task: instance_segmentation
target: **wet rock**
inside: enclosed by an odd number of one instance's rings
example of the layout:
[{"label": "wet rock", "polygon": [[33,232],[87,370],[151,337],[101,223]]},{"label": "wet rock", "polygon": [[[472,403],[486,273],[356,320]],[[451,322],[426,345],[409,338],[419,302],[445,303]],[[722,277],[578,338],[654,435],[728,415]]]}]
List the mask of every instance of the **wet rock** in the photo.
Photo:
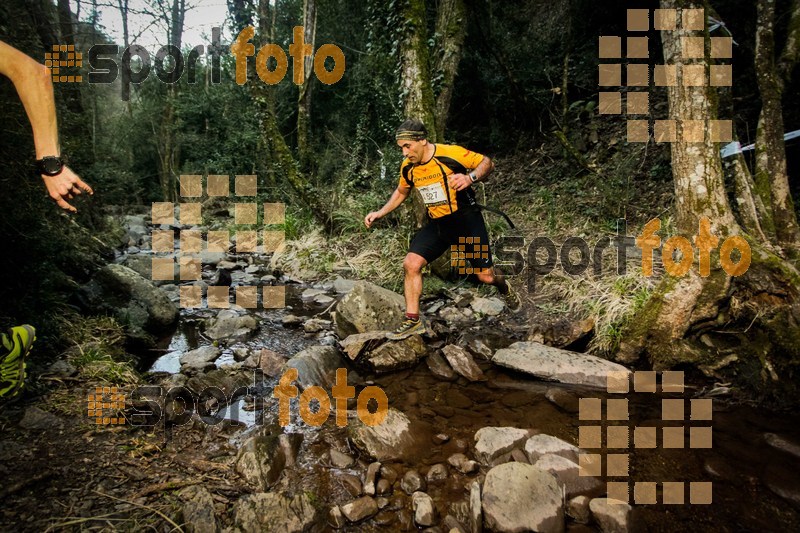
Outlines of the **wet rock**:
[{"label": "wet rock", "polygon": [[564,512],[560,487],[553,476],[530,465],[511,462],[494,467],[487,473],[483,488],[482,505],[486,526],[494,531],[507,532],[537,531],[545,533],[554,532],[564,532]]},{"label": "wet rock", "polygon": [[596,498],[591,500],[589,505],[592,515],[603,533],[625,533],[629,531],[630,527],[630,520],[631,506],[623,502],[607,498]]},{"label": "wet rock", "polygon": [[590,318],[582,320],[578,320],[567,318],[559,318],[549,323],[541,324],[537,324],[535,330],[529,335],[528,340],[536,341],[537,337],[541,338],[541,342],[548,345],[562,348],[587,338],[592,332],[594,328],[594,321]]},{"label": "wet rock", "polygon": [[308,493],[302,492],[292,497],[279,493],[260,493],[245,495],[234,504],[233,510],[235,527],[246,533],[259,533],[266,530],[279,531],[289,533],[300,533],[312,530],[319,527],[324,520],[320,511],[314,506]]},{"label": "wet rock", "polygon": [[187,532],[200,533],[214,533],[217,529],[216,521],[214,513],[214,501],[208,490],[202,486],[196,485],[185,488],[180,492],[180,496],[184,501],[182,508],[182,512],[184,527]]},{"label": "wet rock", "polygon": [[277,435],[259,434],[248,439],[239,451],[234,465],[235,471],[249,483],[258,487],[261,491],[265,491],[278,480],[287,462],[287,458],[280,444]]},{"label": "wet rock", "polygon": [[800,443],[795,442],[774,433],[764,433],[764,440],[769,446],[794,456],[800,459]]},{"label": "wet rock", "polygon": [[609,372],[630,376],[630,371],[621,365],[594,356],[572,352],[550,347],[534,342],[517,342],[507,348],[499,350],[494,354],[492,362],[500,366],[524,372],[540,378],[567,383],[587,385],[606,388],[607,383],[607,376]]},{"label": "wet rock", "polygon": [[135,343],[146,346],[154,346],[155,336],[168,331],[178,320],[178,309],[165,293],[157,288],[153,283],[129,268],[116,264],[110,264],[100,269],[88,284],[81,289],[80,299],[84,307],[91,310],[93,314],[108,314],[115,317],[119,323],[124,325],[126,336]]},{"label": "wet rock", "polygon": [[433,439],[434,444],[440,445],[445,443],[449,441],[450,440],[450,436],[446,434],[442,433],[441,433],[434,436]]},{"label": "wet rock", "polygon": [[405,303],[402,296],[365,281],[357,281],[351,291],[336,305],[335,322],[336,334],[343,339],[352,334],[378,330],[391,331],[401,324],[404,315]]},{"label": "wet rock", "polygon": [[431,372],[438,378],[448,381],[453,381],[457,379],[457,375],[447,361],[437,351],[430,354],[426,360],[427,365]]},{"label": "wet rock", "polygon": [[470,474],[478,471],[479,467],[478,463],[467,458],[467,456],[461,453],[457,453],[450,456],[447,461],[450,465],[463,474]]},{"label": "wet rock", "polygon": [[343,359],[336,348],[331,346],[311,346],[295,355],[285,363],[284,372],[289,368],[295,368],[298,372],[297,384],[304,390],[312,386],[319,386],[327,390],[331,390],[335,383],[337,369],[345,368]]},{"label": "wet rock", "polygon": [[378,509],[377,504],[373,498],[369,496],[365,496],[341,506],[342,513],[350,523],[356,523],[371,517],[378,513]]},{"label": "wet rock", "polygon": [[558,455],[577,463],[580,449],[573,445],[556,437],[544,434],[538,434],[529,438],[525,444],[524,449],[531,464],[535,464],[539,457],[548,454]]},{"label": "wet rock", "polygon": [[353,442],[360,450],[376,460],[382,461],[391,461],[403,459],[413,447],[415,442],[414,435],[411,430],[411,424],[406,415],[395,409],[390,407],[383,422],[376,426],[368,426],[357,418],[348,425],[348,435]]},{"label": "wet rock", "polygon": [[400,531],[409,531],[414,529],[413,516],[409,510],[405,509],[401,509],[397,514],[397,517]]},{"label": "wet rock", "polygon": [[329,305],[333,303],[335,299],[325,294],[321,294],[321,295],[316,296],[313,301],[317,304],[320,305]]},{"label": "wet rock", "polygon": [[377,514],[373,519],[374,523],[380,526],[386,527],[391,525],[395,520],[395,515],[390,511],[382,511]]},{"label": "wet rock", "polygon": [[388,481],[390,485],[394,484],[398,477],[398,474],[396,470],[390,466],[386,465],[382,465],[380,470],[380,474],[381,478]]},{"label": "wet rock", "polygon": [[296,316],[292,314],[288,314],[283,316],[281,320],[282,325],[286,328],[299,327],[304,323],[304,318]]},{"label": "wet rock", "polygon": [[533,465],[537,468],[548,472],[554,475],[561,486],[565,487],[566,497],[569,498],[583,494],[598,495],[601,493],[604,486],[600,479],[590,476],[581,476],[579,465],[570,460],[559,455],[550,454],[546,454],[539,457]]},{"label": "wet rock", "polygon": [[467,343],[466,348],[473,354],[485,360],[490,361],[492,357],[493,353],[492,349],[482,340],[478,338],[471,338]]},{"label": "wet rock", "polygon": [[207,321],[205,333],[209,338],[230,344],[237,342],[243,342],[252,336],[258,328],[258,324],[255,318],[249,315],[238,315],[234,310],[221,310],[216,318]]},{"label": "wet rock", "polygon": [[299,451],[303,441],[303,434],[299,433],[283,433],[278,436],[278,441],[285,458],[285,463],[287,467],[294,465],[298,456]]},{"label": "wet rock", "polygon": [[524,391],[515,391],[504,394],[501,400],[502,404],[507,407],[519,407],[523,405],[530,404],[532,401],[532,397],[531,393]]},{"label": "wet rock", "polygon": [[474,299],[470,304],[470,306],[474,312],[486,316],[496,316],[502,313],[505,306],[504,302],[498,298],[479,298]]},{"label": "wet rock", "polygon": [[195,393],[199,397],[202,393],[204,398],[212,399],[209,394],[211,389],[217,388],[229,399],[246,394],[248,386],[253,384],[253,374],[244,370],[236,370],[232,371],[224,369],[216,369],[206,373],[194,376],[188,379],[185,386]]},{"label": "wet rock", "polygon": [[374,331],[350,335],[341,342],[341,347],[350,360],[355,360],[365,351],[376,347],[383,343],[386,339],[386,332],[382,331]]},{"label": "wet rock", "polygon": [[34,406],[27,407],[19,424],[21,428],[29,430],[60,429],[63,425],[63,421],[58,416]]},{"label": "wet rock", "polygon": [[281,370],[286,362],[286,359],[281,355],[269,349],[264,348],[259,351],[251,354],[244,362],[245,368],[260,368],[268,377],[276,377],[281,374]]},{"label": "wet rock", "polygon": [[341,294],[346,294],[353,290],[353,289],[357,281],[341,278],[336,278],[333,282],[333,289],[336,293]]},{"label": "wet rock", "polygon": [[316,333],[330,328],[332,323],[330,320],[325,320],[316,318],[312,318],[303,323],[303,328],[306,333]]},{"label": "wet rock", "polygon": [[391,491],[391,483],[385,479],[381,479],[377,482],[375,490],[376,494],[380,495],[389,494]]},{"label": "wet rock", "polygon": [[302,301],[307,302],[313,301],[318,296],[323,295],[327,292],[324,290],[310,288],[303,291],[301,295]]},{"label": "wet rock", "polygon": [[517,462],[525,463],[529,463],[527,455],[522,451],[516,448],[511,451],[511,459]]},{"label": "wet rock", "polygon": [[410,495],[418,491],[426,490],[427,486],[424,478],[420,475],[418,471],[411,469],[406,472],[401,481],[401,487],[403,491]]},{"label": "wet rock", "polygon": [[445,397],[446,403],[451,407],[461,409],[467,409],[473,406],[473,403],[471,399],[459,390],[454,388],[451,388],[446,391]]},{"label": "wet rock", "polygon": [[454,531],[457,533],[467,533],[467,531],[461,523],[453,516],[448,514],[444,518],[442,522],[443,530],[449,533],[453,533]]},{"label": "wet rock", "polygon": [[368,466],[363,483],[364,493],[369,496],[374,496],[376,492],[375,491],[375,487],[376,477],[379,471],[381,466],[381,462],[373,462]]},{"label": "wet rock", "polygon": [[368,350],[363,353],[360,362],[376,372],[390,372],[415,366],[417,362],[427,355],[427,346],[419,335],[414,335],[398,341],[390,341],[383,344],[372,350]]},{"label": "wet rock", "polygon": [[481,533],[483,528],[483,518],[481,494],[481,487],[478,481],[473,481],[470,486],[469,507],[469,514],[471,529],[471,533]]},{"label": "wet rock", "polygon": [[453,345],[449,345],[442,348],[442,352],[454,371],[471,381],[485,381],[486,379],[483,373],[475,363],[470,354],[461,347]]},{"label": "wet rock", "polygon": [[545,392],[545,397],[564,411],[568,413],[577,413],[579,409],[579,401],[576,396],[562,389],[551,387]]},{"label": "wet rock", "polygon": [[239,362],[243,362],[249,358],[252,354],[249,348],[245,347],[237,347],[232,350],[233,356],[235,361]]},{"label": "wet rock", "polygon": [[426,475],[426,480],[428,484],[434,484],[447,479],[448,475],[448,470],[446,464],[439,463],[431,466]]},{"label": "wet rock", "polygon": [[[377,506],[379,510],[385,509],[389,504],[389,499],[385,497],[377,497],[379,498],[375,498],[375,501]],[[380,480],[383,481],[387,481],[385,480]]]},{"label": "wet rock", "polygon": [[237,264],[232,261],[225,260],[221,261],[217,264],[218,268],[226,270],[232,270],[236,268],[237,268]]},{"label": "wet rock", "polygon": [[329,517],[328,521],[329,525],[335,529],[340,529],[346,525],[346,520],[339,506],[335,506],[330,509],[329,513]]},{"label": "wet rock", "polygon": [[417,491],[412,494],[412,506],[414,513],[414,522],[419,526],[425,527],[432,526],[436,518],[436,514],[432,499],[427,493]]},{"label": "wet rock", "polygon": [[530,435],[530,431],[524,429],[509,427],[487,427],[479,429],[474,436],[475,442],[475,453],[477,460],[484,464],[491,464],[492,460],[516,447],[521,445]]},{"label": "wet rock", "polygon": [[212,363],[221,355],[221,351],[217,348],[213,346],[203,346],[203,347],[187,352],[180,356],[180,360],[182,371],[186,371],[186,367],[190,367],[194,369],[202,369],[206,368]]},{"label": "wet rock", "polygon": [[330,449],[329,454],[332,465],[336,468],[342,469],[350,467],[354,462],[354,458],[346,454],[334,449]]},{"label": "wet rock", "polygon": [[361,481],[358,477],[348,474],[341,474],[336,477],[342,482],[344,487],[353,497],[357,497],[363,495],[363,489]]},{"label": "wet rock", "polygon": [[583,495],[577,496],[568,501],[566,513],[577,522],[583,524],[588,524],[590,517],[590,511],[589,507],[590,499],[588,496]]}]

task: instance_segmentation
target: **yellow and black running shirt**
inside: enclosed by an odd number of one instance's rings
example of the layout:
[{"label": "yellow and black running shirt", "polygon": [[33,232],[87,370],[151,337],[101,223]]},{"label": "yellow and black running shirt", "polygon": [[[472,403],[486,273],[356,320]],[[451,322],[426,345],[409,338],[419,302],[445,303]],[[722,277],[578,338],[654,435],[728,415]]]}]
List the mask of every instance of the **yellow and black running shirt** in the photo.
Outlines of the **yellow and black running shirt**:
[{"label": "yellow and black running shirt", "polygon": [[449,186],[448,178],[451,174],[458,173],[466,174],[477,167],[485,156],[456,145],[434,144],[434,156],[427,163],[414,165],[405,158],[401,165],[399,186],[403,188],[417,187],[426,205],[430,219],[437,219],[455,213],[457,210],[476,205],[475,194],[471,186],[459,192]]}]

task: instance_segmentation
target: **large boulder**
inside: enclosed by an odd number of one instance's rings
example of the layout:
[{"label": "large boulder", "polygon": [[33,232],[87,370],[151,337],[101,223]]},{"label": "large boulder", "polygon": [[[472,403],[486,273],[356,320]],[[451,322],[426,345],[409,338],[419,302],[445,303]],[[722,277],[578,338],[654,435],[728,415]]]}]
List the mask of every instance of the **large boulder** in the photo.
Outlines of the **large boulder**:
[{"label": "large boulder", "polygon": [[284,435],[277,436],[262,430],[261,432],[249,438],[239,450],[235,463],[235,471],[249,483],[255,486],[261,491],[265,491],[277,481],[284,468],[294,462],[296,452],[292,443],[298,447],[302,438],[302,434]]},{"label": "large boulder", "polygon": [[403,296],[366,281],[358,281],[354,285],[352,290],[337,304],[335,314],[335,327],[339,338],[343,339],[352,334],[378,330],[392,330],[399,326],[404,316],[405,304]]},{"label": "large boulder", "polygon": [[352,420],[348,426],[348,435],[358,449],[374,459],[383,462],[399,460],[407,457],[413,451],[416,440],[414,436],[420,433],[412,430],[411,421],[401,412],[393,408],[389,408],[386,417],[381,424],[374,426],[368,426],[359,419]]},{"label": "large boulder", "polygon": [[579,495],[599,495],[605,486],[601,480],[595,477],[581,475],[579,465],[569,459],[559,455],[551,454],[546,454],[539,457],[533,465],[535,467],[548,472],[555,476],[560,485],[564,487],[566,493],[566,497],[569,499]]},{"label": "large boulder", "polygon": [[131,269],[118,264],[110,264],[100,269],[94,276],[91,281],[82,288],[81,298],[86,309],[93,313],[105,313],[111,315],[125,328],[126,336],[135,343],[148,347],[154,346],[155,336],[163,334],[176,324],[179,315],[178,309],[164,292],[158,289],[151,281],[144,278]]},{"label": "large boulder", "polygon": [[212,496],[206,488],[198,485],[194,485],[186,488],[180,492],[180,496],[183,501],[182,510],[183,521],[186,531],[194,533],[216,533],[217,527],[214,511],[214,501]]},{"label": "large boulder", "polygon": [[359,360],[359,364],[363,364],[376,373],[389,372],[412,367],[423,358],[427,353],[427,346],[419,335],[413,335],[404,339],[397,341],[388,341],[371,351],[366,351]]},{"label": "large boulder", "polygon": [[483,488],[482,507],[484,522],[491,531],[507,533],[517,533],[533,531],[544,533],[560,533],[564,531],[564,509],[560,487],[552,475],[527,464],[512,462],[494,467],[487,473]]},{"label": "large boulder", "polygon": [[484,427],[477,431],[474,436],[475,442],[475,454],[477,459],[482,463],[488,465],[496,458],[505,453],[510,451],[514,448],[522,445],[531,434],[530,430],[511,427]]},{"label": "large boulder", "polygon": [[298,372],[297,384],[303,390],[313,386],[319,386],[326,390],[332,390],[336,380],[336,373],[339,368],[346,368],[342,357],[336,347],[321,345],[309,347],[299,352],[287,361],[283,369],[283,374],[289,368],[295,368]]},{"label": "large boulder", "polygon": [[215,318],[207,319],[205,333],[211,340],[217,340],[225,344],[230,344],[244,341],[253,335],[258,328],[258,323],[254,317],[250,315],[239,315],[235,310],[222,310]]},{"label": "large boulder", "polygon": [[233,508],[234,520],[236,529],[246,533],[260,533],[264,531],[279,531],[283,533],[302,533],[321,530],[324,515],[314,504],[310,492],[300,492],[292,497],[286,494],[270,492],[245,495],[236,502]]},{"label": "large boulder", "polygon": [[463,348],[455,345],[448,345],[442,348],[442,352],[454,371],[471,381],[485,381],[486,379],[483,373],[474,361],[470,353]]},{"label": "large boulder", "polygon": [[573,462],[577,462],[580,449],[573,445],[563,440],[553,436],[545,434],[539,434],[531,437],[526,443],[524,449],[531,464],[534,464],[541,456],[549,454],[556,455],[566,458]]},{"label": "large boulder", "polygon": [[631,506],[624,502],[607,498],[596,498],[590,501],[589,507],[594,518],[603,533],[627,533],[631,528]]},{"label": "large boulder", "polygon": [[517,342],[507,348],[498,350],[492,358],[492,362],[500,366],[527,373],[543,379],[573,384],[585,385],[606,388],[609,373],[618,376],[630,376],[630,371],[623,366],[601,358],[551,347],[535,342]]}]

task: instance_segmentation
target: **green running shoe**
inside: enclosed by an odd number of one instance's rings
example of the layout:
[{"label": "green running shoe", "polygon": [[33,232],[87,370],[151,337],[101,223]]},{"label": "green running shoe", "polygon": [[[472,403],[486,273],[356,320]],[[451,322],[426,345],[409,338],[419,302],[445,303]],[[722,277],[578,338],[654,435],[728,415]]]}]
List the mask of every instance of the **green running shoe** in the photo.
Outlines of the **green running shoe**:
[{"label": "green running shoe", "polygon": [[426,328],[423,322],[422,318],[414,320],[406,318],[400,326],[395,330],[387,335],[386,338],[390,340],[401,340],[416,334],[423,334],[427,332]]},{"label": "green running shoe", "polygon": [[11,327],[7,333],[1,335],[2,349],[8,352],[0,358],[0,398],[10,398],[16,396],[22,388],[24,384],[26,363],[25,358],[30,351],[35,339],[35,328],[29,325]]}]

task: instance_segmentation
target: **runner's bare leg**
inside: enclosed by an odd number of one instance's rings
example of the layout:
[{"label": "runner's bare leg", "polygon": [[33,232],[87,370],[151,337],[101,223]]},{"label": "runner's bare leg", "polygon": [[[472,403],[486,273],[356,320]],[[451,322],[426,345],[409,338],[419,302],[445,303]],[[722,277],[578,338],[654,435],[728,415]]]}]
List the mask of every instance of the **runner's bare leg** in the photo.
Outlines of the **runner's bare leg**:
[{"label": "runner's bare leg", "polygon": [[422,279],[422,270],[427,262],[421,255],[409,252],[405,259],[403,265],[405,273],[404,284],[404,293],[406,305],[406,312],[410,314],[419,314],[419,302],[422,291],[423,284]]}]

